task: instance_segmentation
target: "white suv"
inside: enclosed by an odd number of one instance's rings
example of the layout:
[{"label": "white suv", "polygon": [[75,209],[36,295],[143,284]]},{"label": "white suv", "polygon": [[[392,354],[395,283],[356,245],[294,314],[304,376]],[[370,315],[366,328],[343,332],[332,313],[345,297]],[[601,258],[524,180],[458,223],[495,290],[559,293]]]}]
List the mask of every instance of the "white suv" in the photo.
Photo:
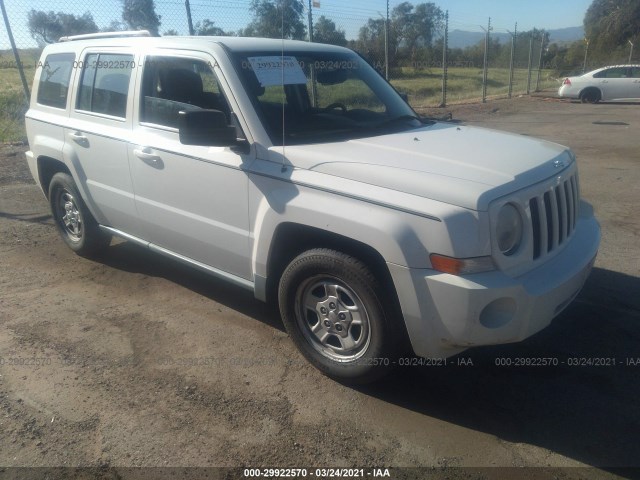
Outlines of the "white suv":
[{"label": "white suv", "polygon": [[26,122],[30,147],[26,160],[48,200],[63,240],[82,256],[107,246],[113,234],[252,290],[259,300],[277,299],[286,329],[305,357],[325,374],[341,380],[365,382],[375,379],[391,368],[407,339],[416,355],[443,359],[473,346],[520,341],[545,327],[579,292],[591,269],[601,236],[590,206],[580,199],[576,159],[566,147],[516,135],[421,119],[389,84],[355,52],[341,47],[302,42],[247,38],[181,37],[152,38],[99,34],[72,38],[46,47],[39,64]]}]

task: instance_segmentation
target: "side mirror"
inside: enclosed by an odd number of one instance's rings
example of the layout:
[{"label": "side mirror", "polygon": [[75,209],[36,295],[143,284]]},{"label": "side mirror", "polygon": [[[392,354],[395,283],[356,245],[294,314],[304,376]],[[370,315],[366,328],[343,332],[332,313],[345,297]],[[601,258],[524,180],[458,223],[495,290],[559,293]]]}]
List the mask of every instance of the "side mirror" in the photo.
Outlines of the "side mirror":
[{"label": "side mirror", "polygon": [[179,138],[181,143],[187,145],[210,146],[233,146],[237,145],[237,139],[236,128],[228,124],[225,114],[218,110],[196,110],[192,111],[180,111],[178,117]]}]

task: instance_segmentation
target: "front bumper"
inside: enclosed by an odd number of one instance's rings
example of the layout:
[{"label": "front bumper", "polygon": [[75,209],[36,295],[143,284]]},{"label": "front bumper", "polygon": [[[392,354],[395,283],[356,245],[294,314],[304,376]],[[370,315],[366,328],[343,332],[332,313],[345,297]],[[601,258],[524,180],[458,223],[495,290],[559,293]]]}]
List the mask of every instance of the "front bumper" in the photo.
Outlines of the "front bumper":
[{"label": "front bumper", "polygon": [[518,277],[510,277],[499,271],[463,276],[456,276],[442,273],[429,269],[412,269],[392,264],[388,265],[397,290],[409,336],[415,353],[424,357],[445,357],[454,355],[472,346],[508,343],[520,341],[543,329],[577,296],[592,268],[600,242],[600,228],[594,217],[590,215],[577,220],[576,230],[568,244],[549,261]]}]

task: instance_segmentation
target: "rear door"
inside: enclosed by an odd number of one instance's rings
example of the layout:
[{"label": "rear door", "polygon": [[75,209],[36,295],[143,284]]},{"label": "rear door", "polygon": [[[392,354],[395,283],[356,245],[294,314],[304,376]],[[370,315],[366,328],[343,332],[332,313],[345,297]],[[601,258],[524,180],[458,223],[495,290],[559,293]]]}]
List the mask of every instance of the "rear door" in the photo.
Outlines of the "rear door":
[{"label": "rear door", "polygon": [[609,68],[595,74],[594,78],[602,93],[602,100],[605,101],[628,99],[631,94],[631,87],[633,83],[631,76],[630,68],[624,67],[615,67]]},{"label": "rear door", "polygon": [[143,236],[136,212],[126,144],[132,138],[131,117],[133,106],[131,91],[136,71],[134,54],[124,50],[86,50],[78,63],[77,79],[73,94],[71,112],[68,126],[65,130],[65,151],[77,174],[85,195],[85,199],[100,224],[113,227],[136,236]]},{"label": "rear door", "polygon": [[145,57],[143,71],[138,83],[139,97],[134,118],[133,137],[128,147],[136,195],[136,204],[143,227],[149,234],[148,241],[173,253],[243,279],[252,279],[249,248],[248,181],[244,168],[252,157],[225,147],[211,147],[184,145],[180,143],[177,126],[178,112],[182,110],[213,109],[224,111],[230,124],[232,107],[221,89],[219,70],[214,58],[205,53],[163,50]]}]

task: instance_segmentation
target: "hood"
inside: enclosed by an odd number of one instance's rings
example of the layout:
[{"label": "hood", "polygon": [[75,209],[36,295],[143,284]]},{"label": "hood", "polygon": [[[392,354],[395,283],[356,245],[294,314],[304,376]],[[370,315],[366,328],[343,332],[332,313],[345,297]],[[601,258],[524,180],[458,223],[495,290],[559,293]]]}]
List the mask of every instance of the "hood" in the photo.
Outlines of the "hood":
[{"label": "hood", "polygon": [[438,123],[410,131],[339,142],[285,147],[286,160],[295,167],[340,177],[476,210],[487,210],[490,201],[541,181],[559,173],[574,160],[568,148],[549,142],[530,138],[520,135],[467,126]]}]

